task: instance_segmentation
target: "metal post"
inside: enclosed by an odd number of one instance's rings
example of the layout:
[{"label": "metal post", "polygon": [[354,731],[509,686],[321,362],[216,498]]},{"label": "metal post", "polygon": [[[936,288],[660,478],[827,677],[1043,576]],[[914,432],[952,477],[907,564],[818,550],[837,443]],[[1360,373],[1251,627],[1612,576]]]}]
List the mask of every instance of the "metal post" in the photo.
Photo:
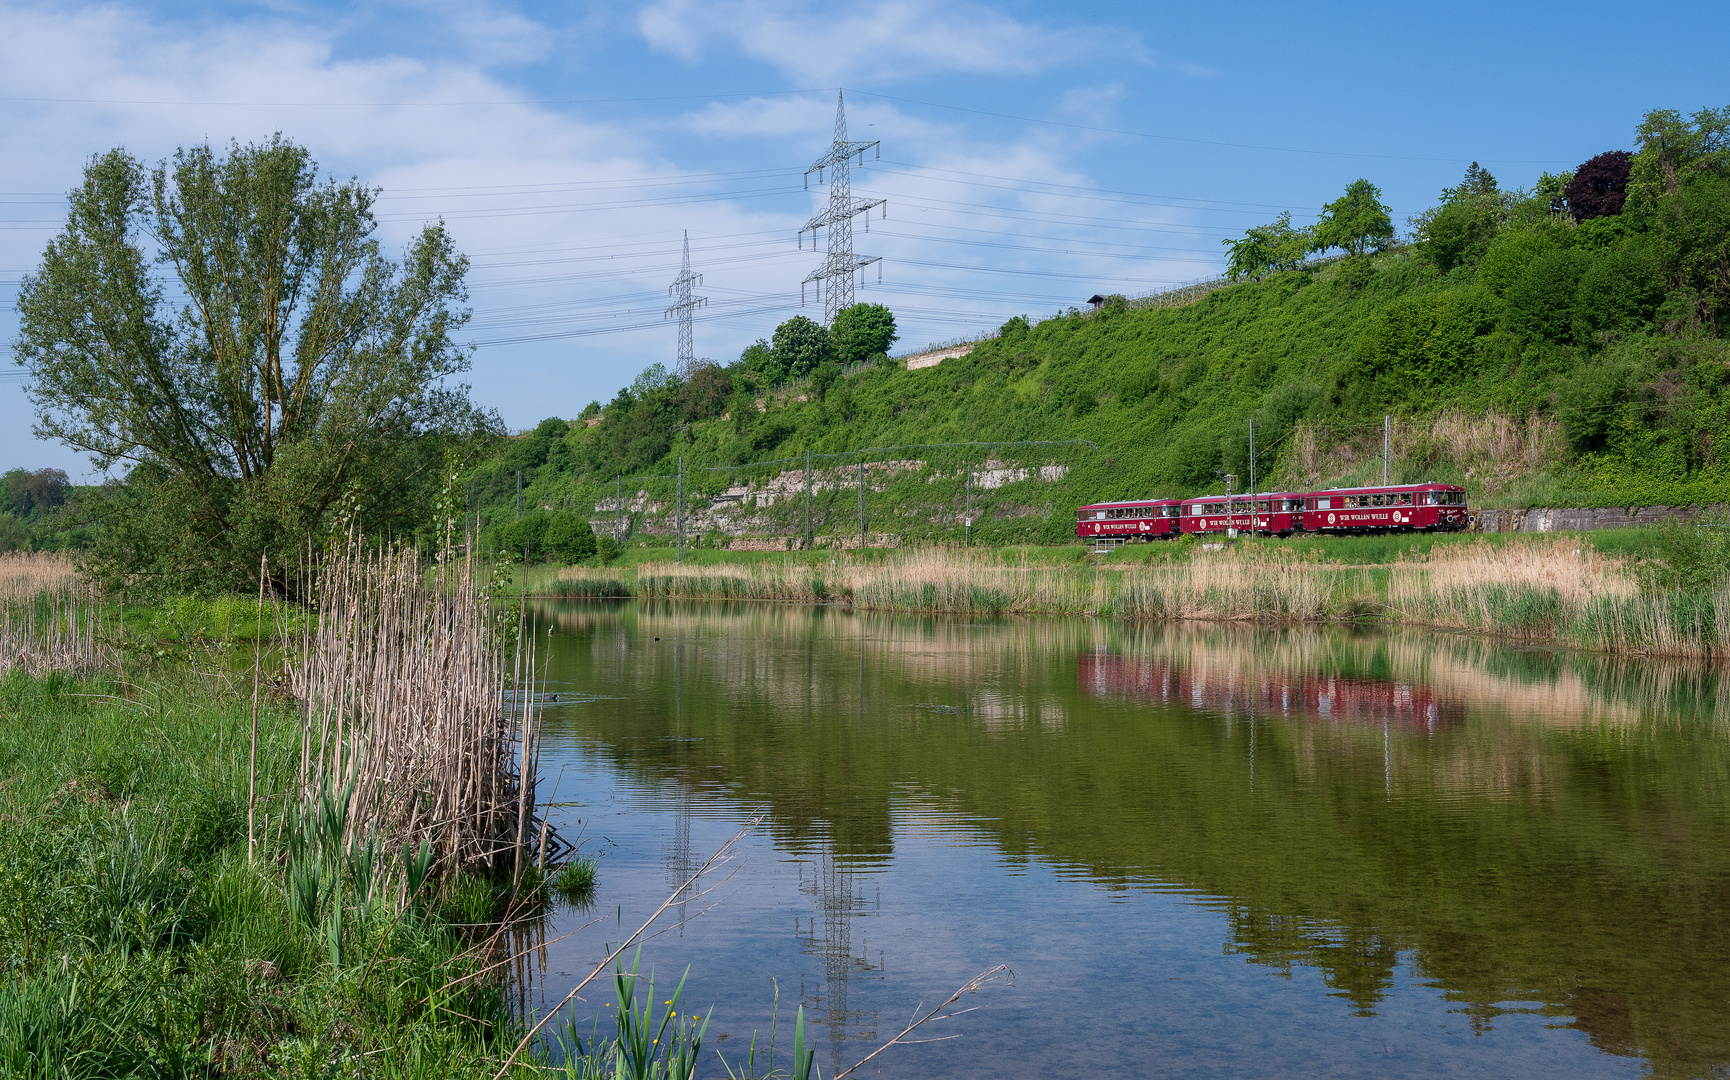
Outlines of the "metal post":
[{"label": "metal post", "polygon": [[969,547],[971,542],[972,502],[971,467],[970,462],[966,467],[964,486],[964,507],[966,534],[966,542]]},{"label": "metal post", "polygon": [[675,563],[682,561],[682,551],[685,534],[684,506],[685,498],[685,458],[681,456],[678,463],[678,482],[676,512],[676,540]]},{"label": "metal post", "polygon": [[805,456],[804,479],[804,519],[803,523],[804,541],[804,548],[808,550],[812,547],[811,514],[812,474],[812,452],[808,449]]},{"label": "metal post", "polygon": [[1249,531],[1256,531],[1256,493],[1259,489],[1256,485],[1256,420],[1252,416],[1249,420]]},{"label": "metal post", "polygon": [[1384,465],[1383,486],[1389,486],[1389,470],[1391,415],[1384,415]]},{"label": "metal post", "polygon": [[867,525],[865,506],[865,464],[862,459],[858,465],[858,488],[860,535],[860,545],[861,549],[865,548],[867,541],[866,531]]}]

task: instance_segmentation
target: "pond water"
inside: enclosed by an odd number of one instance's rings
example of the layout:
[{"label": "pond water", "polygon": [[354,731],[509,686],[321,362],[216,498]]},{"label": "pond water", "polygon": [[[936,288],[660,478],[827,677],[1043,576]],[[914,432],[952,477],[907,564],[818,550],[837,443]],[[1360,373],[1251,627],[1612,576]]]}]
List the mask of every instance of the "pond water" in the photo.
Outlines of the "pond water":
[{"label": "pond water", "polygon": [[[754,1030],[766,1037],[778,987],[784,1067],[794,1008],[802,1003],[825,1077],[849,1066],[980,971],[1007,963],[1014,984],[966,998],[977,1010],[918,1034],[962,1037],[890,1049],[863,1073],[899,1077],[1725,1075],[1730,1065],[1730,682],[1712,671],[1515,648],[1464,637],[1404,632],[1129,626],[1085,620],[918,618],[781,606],[546,603],[537,610],[548,676],[541,798],[557,780],[555,824],[601,860],[594,908],[558,911],[548,938],[600,921],[539,956],[531,995],[554,1002],[745,823],[761,818],[732,859],[671,908],[641,954],[660,998],[688,967],[685,1004],[712,1015],[707,1043],[737,1067]],[[597,982],[575,1008],[584,1029],[612,995]],[[699,1076],[726,1075],[709,1050]]]}]

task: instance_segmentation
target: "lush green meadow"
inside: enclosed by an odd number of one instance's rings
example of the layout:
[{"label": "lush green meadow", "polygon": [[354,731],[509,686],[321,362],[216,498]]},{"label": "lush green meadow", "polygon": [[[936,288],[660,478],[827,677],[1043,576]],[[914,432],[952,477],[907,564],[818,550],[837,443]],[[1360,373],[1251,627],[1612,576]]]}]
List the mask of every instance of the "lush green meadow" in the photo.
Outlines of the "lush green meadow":
[{"label": "lush green meadow", "polygon": [[73,1077],[232,1075],[341,1076],[414,1076],[479,1076],[519,1032],[500,979],[459,980],[481,967],[473,942],[451,924],[493,914],[490,890],[477,905],[473,887],[453,886],[441,900],[395,918],[358,911],[351,882],[337,900],[352,916],[337,943],[293,909],[283,881],[290,793],[299,741],[298,717],[267,688],[260,714],[257,783],[264,832],[256,860],[247,855],[248,759],[252,718],[245,672],[208,653],[200,665],[133,658],[128,672],[81,678],[12,672],[0,684],[0,1030],[0,1070],[9,1076]]}]

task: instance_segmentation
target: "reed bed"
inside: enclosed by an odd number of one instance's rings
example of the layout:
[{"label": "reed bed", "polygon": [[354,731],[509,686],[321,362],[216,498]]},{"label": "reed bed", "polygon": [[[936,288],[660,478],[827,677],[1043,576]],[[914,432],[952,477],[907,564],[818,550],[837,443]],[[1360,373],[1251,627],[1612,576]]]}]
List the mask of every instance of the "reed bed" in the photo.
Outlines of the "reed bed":
[{"label": "reed bed", "polygon": [[1730,658],[1730,587],[1691,591],[1644,588],[1622,561],[1605,556],[1577,541],[1560,538],[1496,547],[1480,544],[1433,550],[1426,559],[1399,561],[1389,569],[1388,602],[1392,617],[1401,622],[1486,633],[1528,641],[1559,643],[1616,652],[1704,659]]},{"label": "reed bed", "polygon": [[1262,542],[1138,566],[1056,565],[964,549],[922,548],[876,557],[843,556],[827,564],[785,561],[703,566],[651,563],[638,567],[633,581],[625,571],[562,570],[555,592],[572,596],[628,593],[641,598],[849,603],[868,610],[966,614],[1078,614],[1138,621],[1192,620],[1281,624],[1368,620],[1473,632],[1615,652],[1706,659],[1730,657],[1730,592],[1723,588],[1694,592],[1654,589],[1639,581],[1625,562],[1572,538],[1553,537],[1521,543],[1440,545],[1385,566],[1349,566]]},{"label": "reed bed", "polygon": [[54,675],[78,677],[96,673],[115,658],[107,611],[100,593],[76,579],[65,579],[57,583],[50,581],[28,593],[20,592],[0,598],[0,678],[17,670],[35,677]]},{"label": "reed bed", "polygon": [[13,552],[0,555],[0,603],[26,599],[42,593],[68,587],[74,583],[78,576],[71,559],[63,553],[51,552]]},{"label": "reed bed", "polygon": [[[533,820],[540,709],[533,693],[534,635],[521,633],[520,616],[502,620],[474,563],[447,557],[430,574],[415,548],[364,551],[354,547],[320,567],[316,592],[316,627],[303,634],[290,685],[304,708],[299,782],[308,805],[337,791],[346,802],[347,835],[399,846],[429,845],[444,871],[520,875],[524,861],[520,856],[537,838]],[[539,831],[544,856],[549,830]]]},{"label": "reed bed", "polygon": [[[868,610],[997,614],[1067,613],[1138,619],[1190,619],[1308,621],[1333,617],[1332,597],[1356,570],[1272,550],[1231,551],[1158,566],[1102,569],[1035,563],[1024,557],[1005,560],[989,553],[926,547],[871,560],[847,559],[828,564],[780,562],[694,567],[652,562],[639,567],[630,592],[637,597],[659,599],[778,600],[801,602],[843,601]],[[593,571],[564,570],[559,583],[580,581]]]}]

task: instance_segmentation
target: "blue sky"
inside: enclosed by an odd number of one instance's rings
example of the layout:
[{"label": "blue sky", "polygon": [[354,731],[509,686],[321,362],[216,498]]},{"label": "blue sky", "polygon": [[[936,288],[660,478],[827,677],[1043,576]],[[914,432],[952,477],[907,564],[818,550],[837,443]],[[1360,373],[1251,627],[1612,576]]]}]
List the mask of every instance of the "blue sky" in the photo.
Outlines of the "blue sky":
[{"label": "blue sky", "polygon": [[[378,185],[385,242],[397,247],[425,221],[443,216],[471,259],[475,396],[518,428],[609,398],[650,362],[672,362],[675,327],[661,318],[685,229],[710,303],[695,326],[697,355],[726,360],[799,309],[799,283],[819,258],[795,234],[825,194],[801,176],[830,140],[837,87],[846,87],[851,137],[882,140],[882,159],[854,174],[854,191],[890,200],[855,247],[885,260],[859,298],[889,304],[903,329],[897,350],[989,328],[1018,313],[1044,315],[1099,291],[1136,293],[1219,272],[1223,240],[1288,208],[1302,222],[1358,175],[1375,181],[1403,224],[1478,159],[1509,187],[1630,143],[1644,110],[1730,104],[1723,54],[1730,37],[1730,5],[1043,4],[892,0],[832,6],[791,0],[664,0],[559,4],[0,3],[0,336],[12,340],[18,278],[34,268],[89,154],[119,145],[153,161],[190,142],[258,139],[279,130],[308,146],[328,172]],[[54,466],[89,475],[80,455],[30,436],[31,407],[15,374],[0,377],[0,468]]]}]

